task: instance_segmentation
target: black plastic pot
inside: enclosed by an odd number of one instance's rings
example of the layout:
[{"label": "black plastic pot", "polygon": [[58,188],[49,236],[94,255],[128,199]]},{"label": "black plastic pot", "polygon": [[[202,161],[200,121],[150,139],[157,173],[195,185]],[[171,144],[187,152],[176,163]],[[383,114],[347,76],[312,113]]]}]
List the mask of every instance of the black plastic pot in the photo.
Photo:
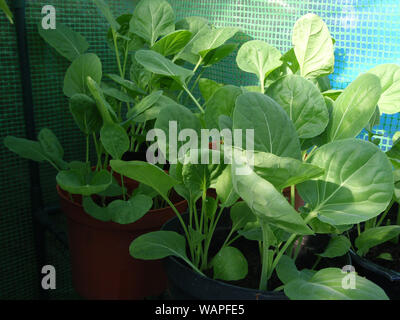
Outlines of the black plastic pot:
[{"label": "black plastic pot", "polygon": [[[194,271],[181,260],[174,257],[168,257],[163,261],[169,284],[169,292],[172,299],[179,300],[287,300],[288,298],[281,292],[268,292],[245,288],[232,285],[200,275]],[[162,229],[182,233],[181,226],[179,220],[175,217],[167,222]],[[224,227],[219,227],[216,232],[220,231],[224,232]]]},{"label": "black plastic pot", "polygon": [[391,300],[400,300],[400,273],[393,270],[388,269],[378,265],[366,259],[361,257],[354,252],[350,251],[351,258],[354,266],[359,274],[366,277],[378,285],[384,290]]}]

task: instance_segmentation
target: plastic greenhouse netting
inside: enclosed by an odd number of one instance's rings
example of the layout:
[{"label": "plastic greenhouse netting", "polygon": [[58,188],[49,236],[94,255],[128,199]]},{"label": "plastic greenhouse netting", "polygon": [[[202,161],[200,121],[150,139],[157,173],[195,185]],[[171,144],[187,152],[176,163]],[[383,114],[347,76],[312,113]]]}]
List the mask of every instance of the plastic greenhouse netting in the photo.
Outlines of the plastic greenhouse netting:
[{"label": "plastic greenhouse netting", "polygon": [[[311,11],[323,18],[336,42],[335,49],[335,73],[330,77],[334,89],[343,89],[360,74],[379,64],[388,63],[400,63],[400,8],[398,0],[178,0],[169,0],[177,15],[176,20],[190,16],[204,17],[217,26],[237,26],[242,30],[232,41],[239,43],[252,39],[265,40],[283,52],[292,47],[291,33],[296,20]],[[47,127],[53,130],[63,145],[70,160],[80,158],[85,152],[81,136],[75,129],[76,135],[66,134],[74,131],[75,125],[69,112],[67,100],[62,91],[64,76],[68,63],[45,44],[38,34],[37,27],[43,16],[41,12],[43,6],[50,4],[56,8],[58,21],[81,33],[90,42],[90,52],[96,53],[102,60],[104,73],[112,73],[111,66],[116,66],[110,59],[114,59],[105,39],[108,25],[91,0],[37,0],[26,2],[29,52],[32,76],[36,129]],[[38,297],[35,253],[30,206],[27,162],[7,150],[0,143],[0,259],[1,263],[0,278],[0,299],[29,299]],[[23,137],[25,133],[17,46],[14,27],[3,17],[0,21],[0,137],[11,135]],[[60,277],[59,288],[54,298],[65,298],[72,294],[67,253],[62,253],[55,239],[47,236],[47,256],[49,263],[56,266]],[[205,76],[222,83],[240,85],[257,83],[251,75],[240,72],[232,55],[206,72]],[[380,146],[384,151],[391,147],[393,134],[400,129],[399,116],[383,114],[376,133],[383,135]],[[41,182],[46,205],[58,202],[54,181],[55,171],[46,165],[40,165]],[[132,11],[136,2],[131,0],[107,0],[115,15]],[[367,134],[364,130],[359,138],[367,139]],[[61,226],[65,224],[62,217],[57,217]],[[7,1],[11,7],[13,1]]]}]

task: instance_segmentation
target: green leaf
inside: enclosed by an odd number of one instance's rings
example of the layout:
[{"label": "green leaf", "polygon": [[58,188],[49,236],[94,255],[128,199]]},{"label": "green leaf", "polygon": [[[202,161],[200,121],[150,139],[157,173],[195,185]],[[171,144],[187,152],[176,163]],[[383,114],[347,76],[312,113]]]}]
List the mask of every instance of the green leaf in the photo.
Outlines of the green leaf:
[{"label": "green leaf", "polygon": [[210,51],[219,47],[223,45],[227,41],[235,35],[239,30],[239,28],[233,27],[225,27],[213,29],[209,31],[205,34],[197,38],[193,45],[192,52],[199,55],[204,59]]},{"label": "green leaf", "polygon": [[98,110],[96,104],[94,100],[88,96],[83,94],[76,94],[71,98],[69,103],[70,107],[70,111],[76,123],[81,131],[86,135],[96,132],[100,131],[102,124],[102,119],[101,115]]},{"label": "green leaf", "polygon": [[307,14],[298,20],[294,25],[292,42],[293,41],[295,55],[299,64],[300,72],[301,76],[308,78],[315,78],[333,73],[334,69],[334,49],[331,35],[325,22],[318,16],[314,14]]},{"label": "green leaf", "polygon": [[237,97],[242,94],[242,90],[238,87],[231,85],[227,85],[215,91],[215,92],[205,105],[205,113],[204,118],[208,129],[219,129],[219,125],[218,120],[221,115],[225,115],[231,117],[233,114]]},{"label": "green leaf", "polygon": [[380,121],[380,114],[379,107],[377,106],[373,115],[369,121],[365,129],[370,132],[372,132],[374,127],[378,125],[379,125]]},{"label": "green leaf", "polygon": [[101,116],[104,124],[109,123],[113,123],[115,122],[113,121],[117,119],[117,115],[105,98],[102,90],[96,81],[89,77],[87,77],[86,82],[89,90],[96,102],[97,109]]},{"label": "green leaf", "polygon": [[169,256],[174,256],[180,258],[190,265],[192,265],[186,254],[186,245],[184,236],[181,235],[175,232],[167,231],[157,231],[155,232],[151,232],[138,237],[130,244],[129,251],[131,256],[137,259],[148,260],[157,260],[165,258]]},{"label": "green leaf", "polygon": [[178,182],[163,171],[163,170],[156,166],[146,162],[136,161],[127,162],[119,160],[111,160],[110,163],[111,168],[116,172],[124,176],[150,186],[165,198],[168,198],[168,193],[171,188],[175,186]]},{"label": "green leaf", "polygon": [[210,51],[204,58],[204,67],[209,67],[219,62],[230,55],[231,53],[237,49],[237,44],[225,44],[221,46]]},{"label": "green leaf", "polygon": [[135,100],[130,96],[126,93],[118,89],[111,87],[108,86],[103,83],[102,86],[102,90],[104,95],[111,97],[121,102],[130,103],[130,104],[135,103]]},{"label": "green leaf", "polygon": [[295,125],[299,138],[312,138],[322,133],[328,125],[329,119],[328,111],[323,97],[318,89],[311,81],[307,80],[300,76],[294,75],[288,75],[271,84],[266,93],[272,98],[281,106],[283,107]]},{"label": "green leaf", "polygon": [[181,51],[187,44],[190,40],[192,36],[192,32],[185,30],[179,30],[173,32],[169,34],[157,41],[151,49],[157,52],[166,57],[167,56],[173,55]]},{"label": "green leaf", "polygon": [[64,155],[64,151],[62,146],[56,136],[50,129],[44,128],[39,132],[38,139],[43,151],[46,155],[49,158],[59,167],[62,169],[65,169],[69,166],[63,160]]},{"label": "green leaf", "polygon": [[394,260],[391,254],[389,253],[381,253],[378,257],[377,255],[377,259],[381,259],[389,261],[394,261]]},{"label": "green leaf", "polygon": [[232,177],[231,167],[232,166],[228,165],[221,174],[218,178],[216,184],[215,188],[219,199],[221,203],[221,207],[230,207],[235,203],[238,201],[239,197],[236,193],[233,188]]},{"label": "green leaf", "polygon": [[365,141],[354,139],[347,139],[330,143],[319,148],[308,158],[307,162],[325,169],[325,173],[320,177],[314,180],[304,182],[296,186],[298,191],[311,210],[318,214],[318,218],[323,222],[335,225],[343,225],[359,223],[378,216],[387,206],[392,198],[393,192],[393,177],[391,165],[383,152],[373,144]]},{"label": "green leaf", "polygon": [[343,273],[341,269],[337,268],[327,268],[319,271],[308,280],[298,279],[291,281],[285,285],[284,292],[291,300],[375,300],[388,300],[388,298],[384,291],[378,286],[365,278],[359,276],[354,273],[356,284],[356,289],[345,289],[342,283],[345,279],[346,273]]},{"label": "green leaf", "polygon": [[211,264],[213,268],[214,272],[214,279],[219,279],[227,281],[236,281],[242,279],[246,277],[248,273],[248,264],[246,259],[242,253],[237,249],[233,247],[225,247],[220,250],[216,256],[212,259]]},{"label": "green leaf", "polygon": [[140,115],[150,108],[159,100],[163,93],[162,91],[155,91],[141,100],[141,101],[128,111],[127,116],[128,119],[132,119],[133,120]]},{"label": "green leaf", "polygon": [[56,178],[57,182],[62,189],[72,194],[79,194],[85,196],[89,196],[106,190],[112,182],[112,177],[109,171],[104,170],[92,173],[88,175],[82,175],[81,171],[73,170],[67,171],[60,171]]},{"label": "green leaf", "polygon": [[127,201],[117,200],[113,201],[108,207],[112,221],[121,224],[130,224],[135,222],[142,218],[151,208],[153,204],[152,198],[144,195],[138,195],[131,198]]},{"label": "green leaf", "polygon": [[115,82],[123,87],[128,90],[128,92],[133,96],[140,95],[144,95],[147,93],[136,85],[134,82],[124,79],[118,75],[112,74],[107,74],[107,76]]},{"label": "green leaf", "polygon": [[187,78],[193,75],[193,72],[189,70],[179,66],[175,64],[160,54],[154,51],[148,50],[139,50],[135,56],[137,61],[144,67],[148,70],[156,74],[161,75],[167,76],[177,81],[180,85],[184,85]]},{"label": "green leaf", "polygon": [[247,161],[246,157],[238,150],[234,150],[232,169],[233,184],[236,192],[247,204],[258,218],[265,222],[283,229],[289,232],[300,234],[313,234],[304,221],[291,205],[290,205],[285,197],[279,192],[275,188],[271,183],[257,175],[251,168]]},{"label": "green leaf", "polygon": [[380,80],[381,85],[382,89],[382,94],[378,102],[380,113],[393,114],[400,112],[400,66],[393,64],[384,64],[376,67],[367,72],[377,76]]},{"label": "green leaf", "polygon": [[230,215],[232,222],[232,230],[238,230],[244,228],[247,224],[247,223],[256,221],[256,218],[254,214],[245,202],[241,201],[243,202],[238,202],[234,205],[232,207],[230,211]]},{"label": "green leaf", "polygon": [[224,86],[223,84],[220,84],[212,80],[205,78],[201,78],[199,82],[199,89],[206,103],[211,97],[212,97],[214,93]]},{"label": "green leaf", "polygon": [[310,179],[320,177],[324,172],[324,170],[317,166],[302,162],[302,161],[291,158],[285,158],[276,156],[270,153],[258,152],[254,152],[254,170],[257,175],[267,180],[277,188],[275,189],[281,190],[281,191],[287,187],[293,186]]},{"label": "green leaf", "polygon": [[129,150],[130,142],[128,135],[124,129],[120,125],[112,123],[109,123],[104,125],[100,132],[100,138],[101,142],[107,153],[111,155],[113,159],[118,160],[122,158],[123,154]]},{"label": "green leaf", "polygon": [[282,57],[281,53],[274,47],[270,45],[263,41],[257,40],[253,40],[245,43],[239,50],[237,57],[237,63],[240,69],[246,72],[252,73],[256,75],[260,81],[260,83],[264,84],[265,79],[268,75],[270,73],[277,68],[282,65],[281,57]]},{"label": "green leaf", "polygon": [[5,0],[0,0],[0,8],[4,13],[8,19],[12,24],[14,23],[13,20],[13,15],[8,6]]},{"label": "green leaf", "polygon": [[174,11],[168,1],[162,0],[145,0],[139,2],[136,6],[133,15],[133,17],[130,23],[130,31],[145,39],[152,47],[159,37],[165,35],[169,34],[175,30],[175,24],[174,26],[175,18]]},{"label": "green leaf", "polygon": [[58,22],[57,23],[57,29],[43,29],[41,22],[38,25],[38,31],[41,37],[52,47],[61,55],[67,59],[72,62],[79,56],[87,51],[89,47],[89,44],[83,36],[69,28],[69,27]]},{"label": "green leaf", "polygon": [[367,230],[361,233],[362,234],[355,239],[355,244],[358,249],[357,254],[361,255],[365,255],[369,250],[369,249],[378,245],[386,242],[396,237],[400,234],[400,226],[396,225],[392,225],[388,226],[384,226],[367,229]]},{"label": "green leaf", "polygon": [[282,283],[286,284],[294,280],[298,279],[309,280],[316,272],[311,270],[305,269],[301,271],[298,270],[293,259],[286,255],[283,255],[279,261],[278,266],[277,264],[276,271],[278,276]]},{"label": "green leaf", "polygon": [[326,247],[324,252],[318,255],[322,257],[329,258],[333,258],[342,256],[346,254],[349,250],[351,246],[350,240],[346,237],[341,235],[339,236],[332,236],[330,240],[327,247]]},{"label": "green leaf", "polygon": [[100,60],[97,55],[90,53],[79,55],[73,62],[67,70],[64,81],[64,93],[67,97],[71,97],[76,94],[80,93],[85,94],[89,93],[86,83],[87,77],[91,77],[95,82],[100,83],[102,76],[102,65]]},{"label": "green leaf", "polygon": [[208,21],[203,18],[194,16],[192,17],[187,17],[181,20],[176,23],[176,29],[182,29],[190,31],[193,34],[190,40],[187,44],[184,49],[175,56],[174,60],[181,59],[185,61],[189,62],[195,65],[199,60],[200,56],[192,52],[193,46],[197,39],[204,35],[209,33],[210,29],[208,25]]},{"label": "green leaf", "polygon": [[[234,111],[233,122],[233,128],[243,130],[243,140],[242,147],[245,148],[246,142],[246,129],[254,129],[254,150],[266,152],[274,154],[278,156],[295,158],[300,160],[301,156],[299,140],[294,126],[287,114],[273,99],[260,93],[245,93],[238,97],[236,101],[236,107]],[[238,146],[236,140],[234,145]]]},{"label": "green leaf", "polygon": [[93,0],[96,5],[102,13],[110,25],[115,31],[119,30],[120,26],[118,22],[115,19],[107,3],[103,0]]},{"label": "green leaf", "polygon": [[350,84],[334,103],[332,114],[332,119],[327,128],[327,133],[329,141],[333,141],[343,139],[356,137],[361,131],[367,125],[374,113],[381,93],[381,88],[379,78],[371,74],[363,74]]},{"label": "green leaf", "polygon": [[34,161],[41,162],[48,160],[46,156],[42,147],[39,142],[21,138],[17,138],[12,136],[7,136],[4,140],[4,145],[11,151],[17,154],[22,158],[29,159]]},{"label": "green leaf", "polygon": [[[180,156],[184,156],[177,153],[185,145],[185,141],[180,141],[172,137],[179,134],[185,129],[190,129],[195,131],[192,133],[196,133],[198,138],[200,135],[200,122],[198,118],[187,108],[183,106],[177,104],[173,104],[161,110],[155,123],[154,128],[162,130],[166,136],[166,144],[165,148],[167,153],[166,157],[171,163],[176,163],[176,159]],[[177,126],[177,133],[170,132],[170,122],[176,122]],[[174,141],[174,143],[178,142],[176,150],[170,149],[169,142],[171,136]],[[158,141],[161,150],[163,149],[162,142]],[[195,143],[196,141],[192,142]]]},{"label": "green leaf", "polygon": [[111,221],[110,212],[107,207],[102,207],[96,204],[90,196],[86,196],[88,197],[83,197],[83,201],[82,203],[84,211],[91,216],[96,219],[105,222]]},{"label": "green leaf", "polygon": [[321,94],[325,97],[327,97],[333,100],[333,101],[337,100],[337,99],[343,92],[343,90],[328,90],[324,92]]}]

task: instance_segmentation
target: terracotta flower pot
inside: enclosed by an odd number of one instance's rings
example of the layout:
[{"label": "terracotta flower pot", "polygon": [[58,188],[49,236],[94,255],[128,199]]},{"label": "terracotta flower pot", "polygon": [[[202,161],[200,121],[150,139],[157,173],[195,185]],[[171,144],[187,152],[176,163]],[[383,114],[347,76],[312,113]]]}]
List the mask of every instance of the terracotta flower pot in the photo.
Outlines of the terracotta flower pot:
[{"label": "terracotta flower pot", "polygon": [[[94,219],[83,210],[80,196],[73,196],[74,201],[70,200],[68,193],[57,186],[57,190],[60,197],[61,207],[67,217],[72,270],[73,285],[76,290],[84,299],[120,299],[124,300],[135,299],[140,299],[161,294],[167,286],[166,277],[160,261],[151,261],[137,260],[130,256],[129,251],[130,244],[136,237],[149,232],[159,230],[170,219],[175,215],[170,207],[149,211],[145,216],[135,223],[123,225],[112,222],[104,222]],[[187,208],[187,202],[175,196],[173,200],[179,212],[184,212]],[[130,193],[139,185],[136,181],[125,178],[125,185]]]}]

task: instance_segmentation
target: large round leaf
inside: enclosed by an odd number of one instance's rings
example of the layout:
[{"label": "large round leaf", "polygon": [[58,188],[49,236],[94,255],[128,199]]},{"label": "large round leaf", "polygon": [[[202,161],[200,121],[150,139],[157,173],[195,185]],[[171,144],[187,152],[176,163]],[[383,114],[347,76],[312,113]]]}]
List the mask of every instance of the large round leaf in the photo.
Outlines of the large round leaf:
[{"label": "large round leaf", "polygon": [[89,92],[87,87],[86,82],[87,77],[90,77],[98,83],[100,83],[102,76],[102,65],[100,60],[97,55],[91,53],[87,53],[79,56],[73,61],[71,65],[68,69],[65,76],[64,83],[64,94],[69,97],[79,93],[88,94]]},{"label": "large round leaf", "polygon": [[267,90],[267,94],[271,97],[283,107],[295,125],[299,138],[312,138],[322,133],[328,124],[329,120],[329,114],[323,97],[319,90],[312,82],[297,75],[288,75],[273,83]]},{"label": "large round leaf", "polygon": [[382,94],[380,98],[378,103],[379,109],[381,113],[391,114],[395,114],[400,112],[400,66],[393,64],[383,64],[372,69],[367,72],[378,76],[381,82]]},{"label": "large round leaf", "polygon": [[347,139],[330,143],[321,147],[309,158],[308,162],[325,169],[325,173],[319,178],[299,184],[297,188],[301,196],[308,204],[310,209],[316,213],[321,221],[334,225],[354,224],[365,221],[377,216],[385,209],[392,198],[393,192],[393,177],[391,165],[383,152],[373,144],[365,141],[353,139]]},{"label": "large round leaf", "polygon": [[242,136],[243,140],[242,147],[245,148],[246,144],[246,129],[254,129],[254,150],[266,152],[274,154],[278,156],[287,157],[291,157],[297,159],[301,159],[300,145],[297,133],[295,128],[284,109],[280,106],[272,99],[264,94],[251,92],[243,94],[237,98],[233,119],[233,129],[242,129]]}]

